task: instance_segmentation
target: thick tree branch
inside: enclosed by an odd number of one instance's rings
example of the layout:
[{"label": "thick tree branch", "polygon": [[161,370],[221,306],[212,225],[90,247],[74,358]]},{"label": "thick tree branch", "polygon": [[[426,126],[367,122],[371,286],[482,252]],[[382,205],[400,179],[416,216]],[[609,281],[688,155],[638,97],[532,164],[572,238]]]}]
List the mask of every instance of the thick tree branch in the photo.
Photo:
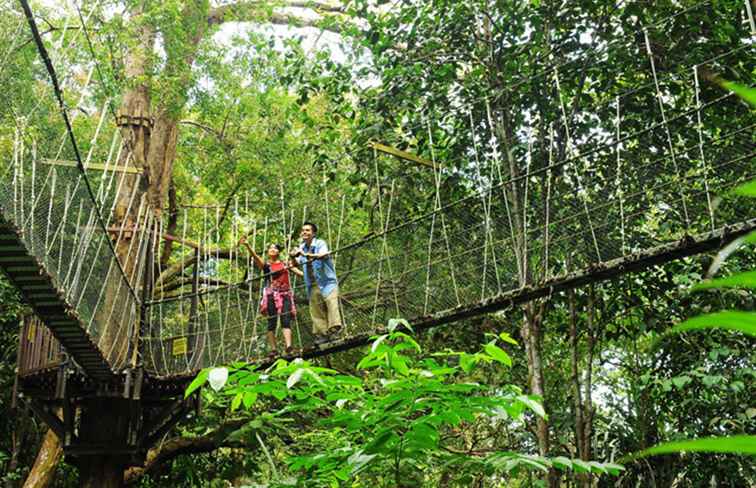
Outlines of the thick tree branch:
[{"label": "thick tree branch", "polygon": [[163,443],[157,448],[153,448],[148,451],[144,467],[132,467],[124,472],[124,482],[128,484],[134,484],[143,476],[151,473],[167,462],[171,461],[181,455],[188,454],[208,453],[222,447],[238,447],[248,449],[254,448],[258,446],[228,440],[229,436],[250,421],[249,419],[238,419],[225,422],[216,430],[206,435],[195,437],[177,437],[170,439]]},{"label": "thick tree branch", "polygon": [[292,13],[276,11],[270,12],[267,7],[271,6],[268,2],[255,1],[241,2],[220,6],[210,10],[207,21],[209,25],[219,25],[226,22],[244,22],[267,23],[297,27],[312,27],[319,28],[337,33],[341,33],[341,27],[336,23],[330,21],[335,15],[345,19],[345,7],[341,5],[335,5],[317,1],[286,0],[272,7],[284,7],[307,8],[321,14],[327,14],[315,19],[307,19]]}]

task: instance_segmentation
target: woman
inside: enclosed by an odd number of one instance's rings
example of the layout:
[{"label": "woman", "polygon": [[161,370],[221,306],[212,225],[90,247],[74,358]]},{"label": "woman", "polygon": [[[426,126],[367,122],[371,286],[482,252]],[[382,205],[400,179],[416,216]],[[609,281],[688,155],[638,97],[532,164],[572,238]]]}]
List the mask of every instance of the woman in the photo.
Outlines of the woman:
[{"label": "woman", "polygon": [[296,308],[289,280],[289,270],[300,276],[302,271],[280,260],[281,247],[277,244],[269,244],[267,251],[268,261],[264,262],[261,258],[247,242],[246,237],[241,237],[239,244],[245,246],[251,256],[256,267],[263,272],[264,280],[264,288],[260,305],[260,313],[268,317],[268,323],[267,338],[270,349],[269,357],[277,356],[277,348],[275,331],[279,317],[282,325],[285,347],[285,354],[289,355],[293,353],[292,342],[292,334],[290,325],[292,317],[296,315]]}]

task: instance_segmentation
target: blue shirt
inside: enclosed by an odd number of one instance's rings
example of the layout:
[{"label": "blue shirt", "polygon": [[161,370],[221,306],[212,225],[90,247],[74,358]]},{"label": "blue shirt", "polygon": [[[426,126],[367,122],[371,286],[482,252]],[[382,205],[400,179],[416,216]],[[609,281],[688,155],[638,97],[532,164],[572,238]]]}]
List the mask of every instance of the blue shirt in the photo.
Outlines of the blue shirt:
[{"label": "blue shirt", "polygon": [[[314,280],[321,292],[324,298],[331,294],[337,288],[338,284],[335,269],[331,255],[321,259],[313,259],[311,263],[314,276]],[[313,238],[309,246],[303,242],[301,248],[304,253],[320,254],[329,252],[326,242],[321,239]],[[304,274],[304,279],[307,290],[308,297],[311,295],[313,278],[310,274],[309,266],[307,264],[308,258],[300,255],[297,259],[298,263],[302,266]]]}]

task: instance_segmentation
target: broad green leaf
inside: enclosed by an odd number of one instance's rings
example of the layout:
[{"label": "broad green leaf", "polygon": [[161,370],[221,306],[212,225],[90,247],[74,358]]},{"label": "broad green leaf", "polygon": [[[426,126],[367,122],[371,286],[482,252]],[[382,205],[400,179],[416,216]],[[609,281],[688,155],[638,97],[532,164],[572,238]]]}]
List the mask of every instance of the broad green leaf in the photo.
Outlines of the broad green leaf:
[{"label": "broad green leaf", "polygon": [[387,326],[389,331],[394,332],[400,325],[408,330],[413,331],[409,323],[406,319],[402,318],[394,318],[388,320]]},{"label": "broad green leaf", "polygon": [[257,398],[257,393],[250,391],[248,391],[244,393],[243,398],[243,403],[245,408],[248,409],[254,404]]},{"label": "broad green leaf", "polygon": [[714,329],[712,328],[725,329],[739,331],[747,335],[756,336],[756,313],[736,311],[723,311],[700,316],[689,319],[675,326],[665,334],[669,335],[693,330]]},{"label": "broad green leaf", "polygon": [[573,464],[571,460],[565,457],[558,456],[550,459],[554,467],[561,470],[566,470],[571,469]]},{"label": "broad green leaf", "polygon": [[378,337],[373,343],[371,347],[371,352],[375,354],[376,350],[380,345],[388,336],[388,334],[383,334]]},{"label": "broad green leaf", "polygon": [[409,368],[406,363],[405,359],[399,354],[392,353],[390,356],[390,366],[401,375],[405,376],[409,375]]},{"label": "broad green leaf", "polygon": [[628,455],[622,461],[632,460],[660,454],[665,454],[683,452],[698,452],[721,453],[739,454],[748,455],[756,455],[756,435],[738,435],[740,436],[718,437],[704,438],[670,442],[664,443],[639,452]]},{"label": "broad green leaf", "polygon": [[379,453],[392,439],[397,438],[396,434],[393,431],[393,429],[385,429],[377,434],[377,436],[369,443],[365,447],[364,451],[370,453]]},{"label": "broad green leaf", "polygon": [[692,380],[689,376],[684,375],[672,378],[672,382],[678,389],[683,387]]},{"label": "broad green leaf", "polygon": [[506,332],[502,332],[499,334],[499,338],[505,342],[515,345],[518,345],[518,342],[514,339],[507,333]]},{"label": "broad green leaf", "polygon": [[615,476],[620,474],[620,473],[626,469],[622,466],[617,464],[611,463],[603,463],[603,465],[607,470],[607,472],[611,475]]},{"label": "broad green leaf", "polygon": [[233,399],[231,405],[231,411],[233,411],[237,410],[241,403],[243,399],[243,394],[241,393],[237,393]]},{"label": "broad green leaf", "polygon": [[496,361],[510,367],[512,366],[512,361],[509,355],[503,350],[492,342],[485,345],[484,349],[486,353],[490,355]]},{"label": "broad green leaf", "polygon": [[186,398],[203,385],[204,385],[208,378],[209,372],[211,368],[206,368],[201,370],[195,378],[186,389],[184,397]]},{"label": "broad green leaf", "polygon": [[756,108],[756,89],[747,87],[733,82],[721,80],[720,85],[724,88],[733,92],[752,106]]},{"label": "broad green leaf", "polygon": [[732,193],[743,196],[750,197],[756,197],[756,180],[752,180],[732,190]]},{"label": "broad green leaf", "polygon": [[696,291],[700,290],[724,288],[752,289],[756,289],[756,271],[750,271],[746,272],[740,273],[731,276],[705,281],[694,286],[692,290]]},{"label": "broad green leaf", "polygon": [[573,470],[578,473],[586,473],[591,471],[591,466],[585,461],[578,459],[573,459],[572,462]]},{"label": "broad green leaf", "polygon": [[519,401],[525,405],[540,417],[547,418],[545,411],[541,403],[532,397],[525,395],[519,395],[515,398]]}]

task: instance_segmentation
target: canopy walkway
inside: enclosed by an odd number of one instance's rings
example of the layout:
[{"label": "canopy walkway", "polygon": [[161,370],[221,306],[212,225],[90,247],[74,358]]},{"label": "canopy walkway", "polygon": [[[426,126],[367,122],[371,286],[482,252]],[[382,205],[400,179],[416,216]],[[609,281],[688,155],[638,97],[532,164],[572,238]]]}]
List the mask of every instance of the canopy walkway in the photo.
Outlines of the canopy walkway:
[{"label": "canopy walkway", "polygon": [[[372,229],[348,225],[363,214],[345,196],[324,193],[310,208],[290,208],[283,203],[280,216],[253,223],[243,197],[232,202],[225,225],[218,209],[184,209],[174,236],[148,202],[142,169],[128,166],[130,149],[119,133],[125,122],[115,115],[110,97],[93,98],[99,65],[91,55],[86,29],[65,31],[38,47],[53,83],[36,87],[39,103],[27,113],[12,112],[15,127],[10,148],[3,153],[0,187],[0,265],[51,334],[37,333],[36,321],[28,321],[21,340],[26,357],[21,373],[30,375],[59,365],[58,344],[87,376],[100,381],[138,368],[154,379],[184,379],[205,366],[264,358],[266,327],[258,312],[262,278],[236,244],[243,234],[258,251],[273,235],[295,245],[299,223],[309,219],[321,223],[320,235],[330,243],[339,278],[345,332],[328,344],[314,347],[302,283],[294,281],[299,312],[295,324],[295,343],[305,356],[320,355],[361,345],[395,316],[423,329],[503,309],[559,291],[714,249],[756,227],[754,207],[726,195],[732,188],[756,176],[756,116],[743,102],[702,79],[735,64],[745,73],[753,73],[756,48],[746,22],[740,45],[706,50],[706,38],[693,54],[679,59],[668,53],[662,70],[650,38],[663,37],[674,16],[609,46],[600,46],[587,55],[567,57],[498,95],[516,98],[536,86],[555,115],[516,134],[525,144],[513,144],[480,135],[492,120],[474,121],[470,112],[473,167],[491,169],[469,177],[467,195],[448,202],[442,182],[455,171],[452,162],[436,160],[432,145],[426,169],[435,183],[425,188],[430,206],[422,215],[397,210],[404,189],[397,185],[380,192]],[[619,53],[637,61],[613,90],[567,106],[572,94],[563,93],[564,78],[581,69],[599,70]],[[181,247],[177,262],[162,260],[166,241]],[[17,33],[9,33],[10,46],[19,44]],[[655,119],[643,117],[649,107],[655,107]],[[98,113],[94,125],[83,113]]]}]

